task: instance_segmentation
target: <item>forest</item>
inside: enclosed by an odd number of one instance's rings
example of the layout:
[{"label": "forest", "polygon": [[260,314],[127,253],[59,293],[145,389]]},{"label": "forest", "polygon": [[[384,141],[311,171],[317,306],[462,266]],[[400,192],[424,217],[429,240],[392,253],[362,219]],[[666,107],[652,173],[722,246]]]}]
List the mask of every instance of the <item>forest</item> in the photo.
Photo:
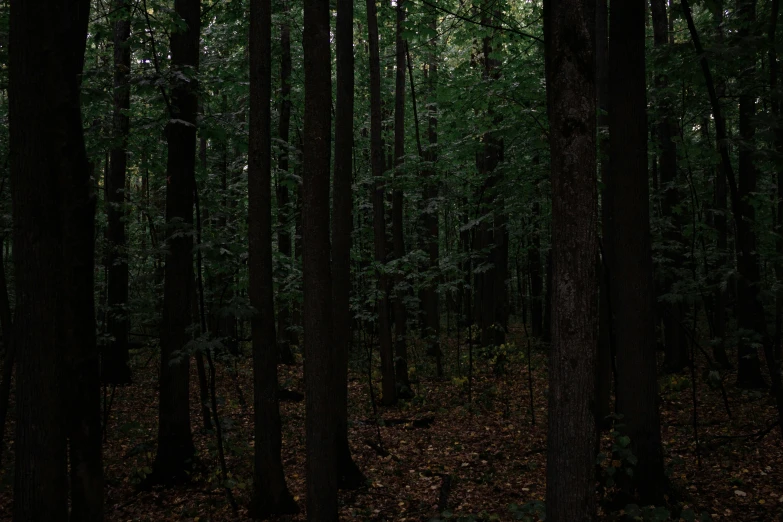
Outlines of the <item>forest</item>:
[{"label": "forest", "polygon": [[783,97],[778,0],[3,0],[0,14],[0,521],[45,522],[273,520],[321,522],[658,521],[783,521]]}]

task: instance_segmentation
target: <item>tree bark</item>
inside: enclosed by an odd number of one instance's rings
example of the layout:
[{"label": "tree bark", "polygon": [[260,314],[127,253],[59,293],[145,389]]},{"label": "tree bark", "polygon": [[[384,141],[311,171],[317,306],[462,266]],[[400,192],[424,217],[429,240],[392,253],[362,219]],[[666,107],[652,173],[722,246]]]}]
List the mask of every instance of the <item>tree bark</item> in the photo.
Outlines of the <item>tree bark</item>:
[{"label": "tree bark", "polygon": [[[612,258],[609,266],[617,348],[617,413],[623,415],[623,433],[630,437],[632,451],[639,461],[626,485],[629,490],[635,491],[644,503],[654,503],[662,498],[664,481],[658,401],[655,330],[655,301],[649,221],[649,197],[647,161],[647,132],[645,58],[644,49],[646,8],[643,0],[611,3],[609,70],[610,190],[612,194]],[[622,48],[625,52],[610,52],[615,48]]]},{"label": "tree bark", "polygon": [[388,306],[388,277],[384,274],[386,259],[386,240],[384,183],[382,179],[384,174],[381,103],[381,83],[377,10],[375,0],[366,0],[369,48],[370,84],[370,111],[371,127],[370,131],[371,147],[371,170],[375,180],[373,200],[373,220],[375,261],[379,270],[379,296],[377,300],[378,328],[381,362],[382,384],[382,401],[384,405],[392,405],[397,401],[392,337]]},{"label": "tree bark", "polygon": [[348,436],[348,391],[347,387],[348,369],[348,350],[351,343],[352,329],[352,317],[350,309],[351,274],[351,238],[353,219],[352,170],[353,148],[354,85],[353,27],[353,0],[339,0],[337,6],[336,46],[337,80],[333,205],[332,257],[335,365],[334,374],[337,397],[337,462],[338,484],[341,489],[355,489],[363,485],[366,479],[352,458]]},{"label": "tree bark", "polygon": [[248,197],[249,203],[248,220],[249,232],[250,302],[256,312],[251,319],[251,335],[253,340],[254,414],[255,447],[254,460],[254,486],[252,508],[254,517],[265,518],[274,514],[296,513],[298,509],[286,485],[281,458],[282,439],[278,395],[278,378],[277,371],[278,349],[276,340],[274,308],[271,195],[271,0],[252,0],[251,5],[249,49],[251,84],[249,133]]},{"label": "tree bark", "polygon": [[[438,74],[437,44],[434,39],[430,46],[427,66],[425,70],[425,79],[427,87],[427,134],[428,144],[423,157],[426,167],[422,170],[425,186],[422,197],[424,204],[423,218],[424,236],[424,249],[428,256],[427,270],[432,271],[438,268],[440,254],[439,249],[439,223],[437,202],[439,195],[439,183],[435,176],[435,164],[437,160],[437,145],[438,141],[437,126],[438,121],[437,104],[437,88]],[[427,341],[427,354],[436,358],[436,369],[438,377],[443,375],[442,360],[443,355],[440,345],[440,311],[436,280],[431,278],[423,290],[421,296],[424,325],[423,335]],[[430,29],[437,30],[437,14],[434,8],[430,8]]]},{"label": "tree bark", "polygon": [[83,0],[31,4],[14,0],[10,7],[10,145],[15,152],[10,161],[13,205],[16,303],[12,345],[18,353],[16,398],[17,424],[15,448],[17,461],[14,484],[14,521],[68,520],[68,471],[67,442],[70,438],[71,520],[99,521],[103,515],[103,488],[100,433],[99,385],[100,381],[99,354],[96,346],[93,295],[95,198],[92,193],[91,170],[85,151],[79,95],[90,3]]},{"label": "tree bark", "polygon": [[[290,12],[289,3],[284,1],[284,18],[280,28],[281,61],[280,68],[280,80],[281,86],[278,133],[278,137],[285,149],[281,153],[278,159],[278,169],[281,174],[277,184],[278,236],[278,247],[282,260],[280,264],[279,271],[284,279],[288,274],[287,267],[290,263],[291,251],[291,236],[289,231],[290,199],[288,186],[289,154],[290,148],[289,144],[291,109],[291,73],[292,69],[291,58],[290,25],[288,19]],[[278,308],[278,340],[281,363],[294,364],[291,337],[289,330],[291,321],[290,299],[285,298],[279,299]]]},{"label": "tree bark", "polygon": [[166,129],[168,148],[166,204],[166,222],[169,229],[168,251],[165,264],[163,317],[161,332],[161,350],[158,447],[150,482],[167,484],[187,480],[195,451],[191,433],[189,388],[190,374],[190,354],[187,347],[190,337],[188,330],[192,322],[191,306],[194,280],[193,263],[193,181],[195,176],[197,99],[196,74],[199,60],[200,0],[175,0],[175,11],[185,23],[187,27],[171,34],[171,67],[176,73],[171,93],[171,114]]},{"label": "tree bark", "polygon": [[552,342],[549,367],[549,416],[546,501],[547,519],[556,522],[593,520],[596,510],[594,471],[596,447],[595,417],[592,408],[595,391],[595,357],[598,338],[598,288],[596,274],[597,215],[596,166],[596,85],[594,47],[596,4],[594,0],[546,0],[544,9],[547,97],[549,101],[551,168],[553,212]]},{"label": "tree bark", "polygon": [[541,255],[540,238],[540,204],[537,200],[532,203],[532,228],[531,241],[528,247],[528,264],[530,277],[531,323],[531,332],[534,337],[541,337],[543,333],[543,285]]},{"label": "tree bark", "polygon": [[130,67],[130,15],[128,0],[114,0],[112,8],[120,16],[114,26],[114,42],[113,147],[110,154],[109,177],[105,180],[107,187],[107,228],[108,250],[107,261],[108,279],[107,284],[108,332],[112,339],[102,358],[102,380],[108,384],[130,384],[131,374],[128,364],[128,343],[129,319],[126,307],[128,296],[128,266],[125,218],[125,192],[129,125],[130,91],[129,87]]},{"label": "tree bark", "polygon": [[[396,63],[394,119],[394,150],[395,178],[401,178],[400,169],[404,163],[405,127],[405,41],[402,37],[403,26],[405,19],[404,0],[399,0],[396,7]],[[404,305],[405,289],[405,276],[398,270],[395,280],[395,287],[393,303],[394,317],[395,372],[397,385],[399,389],[398,393],[404,396],[411,396],[408,373],[407,350],[407,313]],[[395,259],[400,260],[405,256],[404,225],[404,193],[397,182],[393,190],[392,221],[393,255]]]},{"label": "tree bark", "polygon": [[333,372],[337,362],[333,344],[332,284],[330,262],[330,211],[329,206],[330,178],[331,76],[330,38],[330,10],[328,0],[304,0],[304,16],[305,96],[303,162],[303,259],[305,359],[307,478],[307,515],[310,522],[329,522],[338,520],[337,492],[338,488],[336,442],[338,408],[336,404],[338,397]]},{"label": "tree bark", "polygon": [[608,100],[608,0],[596,0],[596,88],[598,112],[597,120],[598,128],[598,148],[600,160],[599,172],[602,183],[601,194],[601,243],[598,273],[599,281],[599,335],[596,368],[596,427],[601,430],[610,426],[611,398],[614,354],[612,348],[612,311],[610,303],[609,273],[607,269],[610,255],[608,239],[611,235],[611,204],[609,191],[609,177]]},{"label": "tree bark", "polygon": [[755,229],[755,208],[750,200],[757,188],[757,172],[754,161],[755,143],[756,94],[754,90],[756,53],[754,45],[746,40],[751,37],[750,26],[756,22],[756,0],[737,0],[736,7],[740,23],[738,34],[744,49],[744,68],[737,78],[740,89],[739,104],[739,131],[737,196],[740,214],[734,216],[737,223],[737,267],[738,271],[737,290],[738,368],[737,381],[739,386],[753,388],[764,385],[756,344],[763,344],[769,342],[763,306],[760,299],[758,286],[762,280]]},{"label": "tree bark", "polygon": [[[663,196],[661,202],[662,217],[666,220],[664,235],[667,245],[663,255],[667,261],[661,268],[659,294],[673,294],[676,290],[675,285],[677,278],[676,270],[683,267],[685,260],[682,254],[683,238],[681,231],[685,225],[681,216],[675,214],[675,209],[680,203],[681,199],[677,185],[677,150],[673,139],[678,133],[666,92],[668,81],[664,72],[655,77],[656,95],[655,106],[658,120],[655,126],[655,132],[658,143],[658,157],[660,185]],[[669,371],[678,372],[687,366],[689,360],[687,340],[683,325],[685,315],[683,303],[676,297],[671,297],[660,302],[659,309],[663,315],[665,359],[665,365]],[[669,45],[666,0],[651,0],[652,21],[655,47],[659,52],[665,52]]]}]

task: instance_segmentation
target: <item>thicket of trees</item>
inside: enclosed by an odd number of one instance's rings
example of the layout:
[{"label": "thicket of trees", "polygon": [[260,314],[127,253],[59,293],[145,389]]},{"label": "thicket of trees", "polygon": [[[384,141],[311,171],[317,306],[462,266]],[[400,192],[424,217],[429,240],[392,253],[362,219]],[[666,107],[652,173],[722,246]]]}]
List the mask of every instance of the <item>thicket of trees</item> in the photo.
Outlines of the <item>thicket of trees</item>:
[{"label": "thicket of trees", "polygon": [[[783,388],[780,371],[783,313],[783,138],[778,52],[779,0],[671,0],[395,1],[185,0],[15,1],[0,6],[0,130],[0,239],[0,326],[4,355],[0,389],[0,465],[7,419],[14,419],[14,520],[104,520],[102,443],[116,386],[128,386],[150,357],[160,364],[154,462],[139,487],[167,487],[189,481],[197,464],[194,425],[214,431],[226,501],[238,510],[224,451],[216,366],[237,383],[237,365],[252,356],[254,467],[250,514],[259,519],[299,512],[281,455],[283,441],[278,364],[305,365],[307,520],[338,520],[338,490],[361,488],[367,477],[354,460],[349,432],[348,376],[366,379],[376,412],[416,399],[420,375],[465,377],[466,402],[473,402],[473,368],[480,357],[500,377],[514,361],[531,359],[510,341],[515,325],[549,357],[546,516],[553,521],[593,520],[597,512],[598,450],[608,431],[619,442],[630,473],[618,473],[616,495],[627,502],[661,506],[676,496],[665,474],[658,375],[707,368],[706,379],[725,394],[724,376],[736,373],[736,387],[771,390],[783,436]],[[191,400],[198,400],[201,419],[191,418]]]}]

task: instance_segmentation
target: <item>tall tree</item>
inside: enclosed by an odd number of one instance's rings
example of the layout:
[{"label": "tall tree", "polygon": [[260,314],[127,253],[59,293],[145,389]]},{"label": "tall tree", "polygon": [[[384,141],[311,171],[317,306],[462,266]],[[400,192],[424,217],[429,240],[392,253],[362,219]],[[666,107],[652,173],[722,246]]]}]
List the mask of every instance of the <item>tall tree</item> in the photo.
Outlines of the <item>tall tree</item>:
[{"label": "tall tree", "polygon": [[[427,65],[425,69],[427,104],[427,134],[428,144],[423,157],[426,167],[422,172],[424,187],[422,198],[424,202],[423,220],[424,234],[423,246],[428,258],[426,268],[431,271],[437,270],[440,256],[439,246],[440,240],[438,210],[439,182],[435,174],[435,164],[437,160],[437,148],[438,138],[437,125],[438,121],[437,96],[438,70],[437,39],[433,38],[430,43]],[[422,309],[424,314],[424,328],[423,333],[428,342],[427,354],[436,358],[437,375],[441,376],[443,372],[442,363],[443,354],[440,345],[440,311],[436,280],[431,277],[421,292]],[[437,12],[434,7],[429,7],[430,30],[437,31]]]},{"label": "tall tree", "polygon": [[632,450],[638,460],[629,489],[635,489],[645,503],[660,500],[664,481],[658,402],[655,329],[655,299],[653,281],[649,212],[649,197],[647,159],[647,128],[645,62],[645,22],[646,8],[644,0],[629,0],[610,3],[609,46],[609,90],[610,172],[609,181],[612,207],[611,256],[609,266],[617,348],[617,413],[623,415],[623,433],[630,437]]},{"label": "tall tree", "polygon": [[611,216],[610,211],[612,207],[608,190],[609,182],[608,98],[608,0],[596,0],[596,87],[598,110],[598,143],[600,159],[599,173],[602,182],[601,195],[601,230],[599,284],[599,336],[596,369],[596,420],[598,429],[608,427],[611,410],[611,397],[613,372],[612,325],[612,312],[610,300],[609,275],[606,269],[609,257]]},{"label": "tall tree", "polygon": [[251,320],[251,333],[253,341],[254,405],[254,431],[255,437],[253,511],[254,516],[264,518],[272,514],[295,513],[298,509],[286,485],[281,458],[282,439],[278,395],[278,378],[277,371],[278,349],[276,341],[274,309],[271,194],[271,0],[253,0],[251,4],[250,33],[250,110],[248,184],[249,265],[250,269],[250,302],[256,312]]},{"label": "tall tree", "polygon": [[[474,277],[475,295],[474,304],[476,322],[481,332],[481,344],[485,346],[502,344],[506,336],[500,320],[502,315],[500,310],[504,300],[497,290],[505,290],[505,285],[508,250],[505,235],[503,201],[502,193],[497,190],[502,174],[495,172],[503,156],[503,141],[494,134],[493,129],[484,133],[481,140],[483,144],[476,156],[476,167],[483,181],[479,196],[481,213],[492,215],[492,220],[482,220],[474,233],[474,249],[478,252],[486,252],[486,261],[487,268],[476,272]],[[500,62],[495,56],[500,53],[493,43],[494,35],[487,35],[482,39],[480,55],[482,56],[482,77],[489,89],[500,77]],[[489,26],[500,17],[491,3],[482,6],[482,24]],[[493,126],[499,125],[501,118],[490,106],[487,111],[487,115]]]},{"label": "tall tree", "polygon": [[[663,257],[667,260],[666,265],[661,267],[663,274],[658,294],[676,294],[677,269],[683,267],[685,259],[681,252],[683,241],[682,230],[684,223],[680,215],[675,211],[681,200],[677,183],[677,152],[674,138],[679,134],[673,117],[667,91],[668,81],[666,74],[660,73],[655,76],[656,96],[655,105],[657,121],[655,127],[655,133],[658,143],[658,164],[661,193],[661,215],[666,221],[664,235],[666,246]],[[680,371],[688,364],[688,349],[686,335],[683,325],[685,312],[682,300],[667,298],[657,308],[663,313],[661,318],[664,326],[665,366],[672,371]],[[655,49],[662,53],[666,53],[669,46],[666,0],[650,0]]]},{"label": "tall tree", "polygon": [[164,297],[161,336],[161,350],[158,447],[149,483],[167,483],[187,480],[195,451],[191,433],[189,386],[190,377],[189,328],[193,319],[190,306],[194,290],[193,251],[193,194],[196,153],[196,123],[198,104],[196,78],[199,62],[200,0],[175,0],[174,8],[176,13],[184,22],[184,26],[171,33],[171,67],[173,72],[170,105],[171,114],[166,129],[168,147],[166,203],[166,222],[169,229],[168,249],[164,277]]},{"label": "tall tree", "polygon": [[114,25],[114,56],[113,131],[113,145],[110,155],[109,175],[106,180],[107,210],[107,237],[108,241],[107,272],[108,333],[111,337],[110,345],[105,349],[102,361],[102,377],[104,382],[112,384],[128,384],[132,378],[128,362],[128,342],[129,322],[126,307],[128,296],[128,267],[125,217],[126,213],[125,193],[127,162],[128,158],[127,145],[129,130],[130,86],[130,6],[128,0],[114,0],[113,10],[118,18]]},{"label": "tall tree", "polygon": [[85,150],[79,92],[84,59],[90,3],[83,0],[32,4],[15,0],[10,4],[10,146],[15,152],[11,160],[16,298],[13,344],[18,354],[16,397],[17,420],[14,495],[14,521],[68,520],[68,469],[67,442],[70,438],[71,520],[103,520],[103,492],[99,418],[99,359],[96,345],[93,293],[94,220],[95,202],[92,192],[91,170]]},{"label": "tall tree", "polygon": [[[401,259],[405,254],[404,227],[404,195],[399,183],[405,152],[405,60],[405,41],[402,36],[405,17],[404,1],[399,0],[396,6],[396,40],[395,45],[396,63],[394,119],[394,159],[396,183],[393,191],[392,212],[392,227],[393,255],[395,259]],[[404,303],[405,292],[404,288],[405,276],[399,272],[395,279],[395,294],[393,302],[395,329],[394,333],[396,382],[399,386],[400,393],[410,396],[410,384],[408,374],[407,349],[407,314]]]},{"label": "tall tree", "polygon": [[337,6],[336,39],[336,117],[335,121],[332,250],[332,261],[335,366],[333,371],[337,404],[337,428],[336,439],[338,486],[344,489],[354,489],[363,485],[365,478],[352,458],[348,438],[348,350],[351,343],[351,331],[352,317],[350,307],[351,273],[351,238],[353,218],[352,211],[353,204],[352,181],[354,97],[353,12],[353,0],[339,0]]},{"label": "tall tree", "polygon": [[384,167],[382,128],[380,57],[376,0],[366,0],[369,53],[370,101],[370,128],[371,166],[372,174],[375,179],[373,199],[373,221],[375,262],[379,265],[379,296],[377,300],[377,324],[380,348],[382,380],[382,400],[385,405],[391,405],[397,402],[393,348],[388,306],[388,283],[384,267],[386,260],[386,235],[383,173]]},{"label": "tall tree", "polygon": [[739,128],[737,202],[740,213],[734,217],[738,223],[736,240],[738,277],[737,284],[737,325],[739,338],[738,349],[738,384],[747,387],[756,387],[764,383],[756,345],[769,343],[764,311],[759,292],[761,273],[756,233],[754,229],[756,214],[751,198],[757,189],[757,171],[754,160],[755,150],[756,115],[755,68],[757,54],[751,27],[756,21],[756,0],[736,0],[736,12],[740,23],[738,34],[742,47],[743,68],[738,77],[740,90],[739,103]]},{"label": "tall tree", "polygon": [[305,359],[307,478],[307,515],[310,522],[338,521],[337,492],[338,488],[336,443],[338,406],[333,372],[337,362],[333,345],[332,284],[330,262],[330,164],[331,90],[330,9],[328,0],[306,0],[304,4],[305,110],[304,117],[302,229],[303,233],[304,332]]},{"label": "tall tree", "polygon": [[557,522],[593,520],[595,513],[595,494],[594,473],[596,446],[595,418],[592,409],[595,392],[595,359],[598,336],[598,287],[596,275],[597,214],[596,149],[595,0],[546,0],[544,10],[547,95],[549,108],[552,194],[552,267],[552,341],[549,371],[549,422],[546,499],[547,519]]},{"label": "tall tree", "polygon": [[[292,69],[291,56],[290,23],[288,19],[290,15],[290,8],[287,0],[284,4],[283,21],[280,27],[281,60],[280,67],[280,98],[278,136],[283,149],[278,158],[278,169],[281,174],[277,184],[278,236],[278,248],[281,255],[280,269],[284,276],[287,272],[283,265],[290,265],[291,251],[291,239],[289,218],[290,214],[290,196],[288,187],[289,177],[289,158],[291,148],[289,144],[291,112],[291,75]],[[291,335],[289,330],[291,321],[290,301],[284,297],[278,305],[278,341],[281,361],[288,364],[292,364],[294,359],[291,347]]]}]

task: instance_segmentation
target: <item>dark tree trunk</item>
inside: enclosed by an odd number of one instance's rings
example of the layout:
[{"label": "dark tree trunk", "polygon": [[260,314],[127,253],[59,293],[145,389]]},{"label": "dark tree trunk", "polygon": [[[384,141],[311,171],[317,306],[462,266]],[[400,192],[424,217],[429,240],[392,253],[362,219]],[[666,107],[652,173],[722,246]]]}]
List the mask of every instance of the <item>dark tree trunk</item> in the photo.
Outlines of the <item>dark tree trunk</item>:
[{"label": "dark tree trunk", "polygon": [[741,387],[755,388],[764,385],[756,344],[768,343],[764,312],[759,293],[761,278],[760,264],[755,229],[755,208],[750,200],[757,189],[757,171],[754,163],[756,98],[754,90],[756,53],[750,39],[750,25],[756,22],[756,0],[737,0],[737,14],[740,20],[739,38],[744,50],[743,70],[738,77],[740,90],[739,105],[739,127],[740,143],[738,149],[738,203],[740,214],[734,216],[737,223],[737,266],[738,270],[737,291],[738,367],[737,382]]},{"label": "dark tree trunk", "polygon": [[774,352],[776,360],[776,367],[780,367],[781,347],[781,340],[783,336],[783,168],[779,168],[783,157],[783,128],[780,121],[781,105],[778,96],[778,79],[779,67],[776,49],[776,35],[779,12],[779,0],[773,0],[771,6],[769,33],[769,50],[768,54],[770,71],[770,90],[773,96],[773,100],[771,104],[771,110],[774,120],[774,129],[775,149],[778,155],[777,161],[778,165],[776,180],[777,181],[776,194],[777,201],[773,210],[776,217],[776,251],[778,259],[775,265],[775,271],[778,288],[776,295],[775,329],[774,336]]},{"label": "dark tree trunk", "polygon": [[250,303],[256,311],[251,320],[251,334],[253,342],[254,408],[255,451],[254,456],[254,489],[251,509],[255,517],[264,518],[274,514],[296,513],[298,508],[287,488],[281,458],[282,437],[278,397],[278,378],[277,371],[278,349],[275,332],[272,248],[271,177],[271,0],[251,1],[250,30],[250,108],[248,170],[248,209],[250,282],[249,291]]},{"label": "dark tree trunk", "polygon": [[598,148],[600,160],[599,174],[602,182],[601,197],[601,245],[598,271],[599,283],[599,335],[596,368],[596,425],[598,429],[607,428],[610,423],[608,417],[611,413],[612,370],[613,366],[612,339],[612,310],[610,304],[609,273],[607,269],[610,255],[608,239],[611,235],[609,181],[608,98],[608,0],[596,0],[596,87],[598,111]]},{"label": "dark tree trunk", "polygon": [[[718,274],[718,278],[714,282],[713,298],[715,302],[714,311],[714,323],[715,335],[718,342],[714,344],[713,351],[715,357],[726,369],[731,367],[726,351],[729,333],[726,309],[728,302],[728,292],[722,283],[722,275],[726,270],[729,263],[727,215],[727,182],[726,169],[722,156],[715,173],[714,198],[714,225],[717,237],[716,243],[718,259],[714,271]],[[717,33],[716,40],[719,45],[723,44],[723,0],[718,0],[715,11],[717,15],[714,22]],[[716,94],[720,99],[725,93],[725,85],[722,81],[716,87]],[[705,124],[705,133],[708,133],[708,126]],[[708,116],[704,120],[709,123]]]},{"label": "dark tree trunk", "polygon": [[150,483],[168,483],[187,480],[195,451],[191,433],[189,391],[190,355],[186,348],[190,338],[188,330],[192,322],[191,305],[194,279],[193,264],[193,187],[195,171],[196,146],[197,90],[194,77],[198,67],[200,23],[200,0],[175,0],[175,12],[185,21],[186,27],[171,34],[171,67],[177,73],[172,88],[170,121],[166,129],[168,145],[166,205],[166,223],[169,228],[168,251],[165,268],[163,315],[161,333],[161,350],[158,447]]},{"label": "dark tree trunk", "polygon": [[[502,271],[507,267],[507,248],[503,247],[503,230],[498,227],[505,223],[502,195],[498,192],[501,175],[495,171],[502,158],[503,142],[489,130],[482,137],[483,146],[477,155],[476,161],[479,174],[485,180],[482,189],[480,211],[484,214],[492,214],[492,221],[482,221],[474,236],[475,250],[485,250],[487,254],[486,261],[488,268],[474,276],[475,294],[474,304],[476,320],[481,331],[481,344],[485,346],[502,344],[505,339],[505,333],[500,323],[502,298],[497,292],[500,286],[504,285],[506,276]],[[500,51],[493,48],[493,36],[486,36],[482,41],[483,71],[482,76],[485,81],[491,82],[500,79],[500,62],[492,56]],[[491,11],[488,4],[483,10],[482,23],[490,25],[496,17],[497,13]],[[494,124],[499,124],[502,118],[490,108],[489,114]],[[505,253],[506,259],[501,259]]]},{"label": "dark tree trunk", "polygon": [[542,338],[544,342],[550,342],[551,338],[552,296],[552,272],[552,254],[551,247],[546,256],[546,291],[544,299],[544,306],[543,329]]},{"label": "dark tree trunk", "polygon": [[338,488],[336,443],[338,407],[333,373],[336,363],[333,341],[332,286],[330,262],[330,212],[329,205],[330,185],[331,69],[330,44],[330,4],[324,0],[304,0],[305,108],[304,113],[303,178],[303,272],[304,298],[303,307],[305,346],[307,514],[310,522],[330,522],[338,520],[337,492]]},{"label": "dark tree trunk", "polygon": [[553,322],[549,369],[549,416],[546,495],[547,519],[555,522],[592,521],[596,510],[594,472],[596,448],[595,416],[592,408],[595,390],[595,350],[598,339],[598,285],[596,276],[597,210],[596,171],[596,83],[594,50],[595,0],[546,0],[544,9],[547,94],[549,103],[552,197],[553,263],[554,273],[552,279]]},{"label": "dark tree trunk", "polygon": [[112,8],[119,18],[114,24],[114,60],[113,133],[114,145],[111,151],[109,175],[106,180],[107,208],[107,265],[108,275],[107,280],[108,332],[112,339],[110,345],[104,349],[102,360],[102,380],[108,384],[127,384],[131,382],[131,373],[128,364],[128,343],[129,321],[126,306],[128,295],[128,265],[125,217],[125,192],[127,157],[127,143],[129,132],[130,91],[129,87],[130,69],[130,13],[128,0],[114,0]]},{"label": "dark tree trunk", "polygon": [[[404,0],[399,0],[396,7],[396,70],[394,120],[394,140],[395,178],[401,177],[400,170],[404,162],[405,126],[405,42],[402,37],[403,25],[405,18]],[[408,373],[407,348],[407,314],[404,304],[405,292],[405,276],[401,274],[395,277],[395,287],[393,303],[395,329],[394,333],[396,382],[403,396],[411,397]],[[393,189],[392,220],[393,256],[398,260],[405,257],[403,191],[398,185]]]},{"label": "dark tree trunk", "polygon": [[[288,275],[287,267],[290,263],[291,251],[291,236],[289,230],[289,210],[290,200],[288,186],[290,120],[291,116],[291,73],[292,69],[291,58],[290,26],[288,20],[290,13],[289,3],[285,1],[283,14],[285,18],[280,29],[281,60],[280,69],[280,80],[281,84],[278,135],[284,149],[278,159],[278,169],[281,174],[277,186],[278,238],[278,248],[282,258],[279,269],[283,278]],[[278,342],[281,361],[286,364],[294,364],[294,359],[291,346],[291,336],[289,330],[291,321],[290,304],[289,298],[285,297],[278,302]]]},{"label": "dark tree trunk", "polygon": [[531,322],[531,332],[534,337],[541,337],[543,333],[543,285],[541,255],[540,230],[540,202],[534,201],[532,207],[532,232],[530,245],[528,247],[528,263],[530,278]]},{"label": "dark tree trunk", "polygon": [[[0,254],[0,329],[2,329],[2,340],[4,349],[3,370],[0,383],[0,467],[2,467],[2,456],[5,448],[4,437],[11,390],[11,381],[16,360],[16,350],[13,342],[12,317],[6,276],[5,265]],[[5,243],[5,239],[0,237],[0,248]]]},{"label": "dark tree trunk", "polygon": [[[437,158],[437,66],[436,41],[432,41],[426,70],[427,100],[427,132],[428,146],[424,152],[424,159],[426,167],[422,172],[425,185],[423,196],[424,206],[423,218],[424,236],[423,247],[429,258],[426,269],[430,271],[437,270],[439,262],[439,226],[437,202],[439,194],[439,183],[434,177]],[[424,314],[423,325],[424,323],[423,335],[427,341],[427,354],[436,358],[437,375],[442,377],[442,351],[440,347],[440,312],[436,281],[430,274],[430,281],[422,291],[422,310]],[[430,28],[436,29],[437,12],[431,7]]]},{"label": "dark tree trunk", "polygon": [[[377,10],[375,0],[367,0],[367,18],[369,47],[371,128],[370,132],[371,146],[371,168],[375,182],[373,200],[373,221],[375,262],[382,266],[386,261],[386,235],[383,173],[384,167],[381,108],[381,83]],[[378,329],[381,361],[382,383],[382,401],[384,405],[392,405],[397,401],[392,337],[388,306],[388,277],[380,272],[379,277],[379,290],[380,296],[377,301]]]},{"label": "dark tree trunk", "polygon": [[[610,186],[612,210],[611,262],[609,266],[617,348],[617,412],[623,415],[623,433],[630,437],[632,451],[639,461],[627,483],[629,490],[634,490],[645,503],[654,503],[662,498],[664,479],[657,388],[655,348],[655,302],[649,222],[649,195],[647,161],[647,126],[644,41],[646,8],[643,0],[630,0],[611,4],[609,71]],[[611,53],[615,47],[625,49],[622,53]]]},{"label": "dark tree trunk", "polygon": [[[677,185],[677,150],[673,139],[678,133],[671,111],[671,106],[666,93],[668,82],[666,75],[661,73],[656,76],[655,81],[658,98],[655,102],[657,121],[655,132],[658,143],[658,156],[660,183],[662,193],[661,210],[663,218],[670,221],[665,224],[664,237],[668,244],[664,253],[665,265],[660,267],[662,274],[660,280],[661,286],[659,294],[673,294],[676,290],[675,285],[677,278],[676,269],[683,267],[685,260],[682,254],[683,238],[681,231],[685,225],[680,214],[675,214],[675,210],[679,205],[681,199]],[[684,304],[678,299],[664,299],[657,309],[661,311],[664,330],[665,364],[668,370],[678,372],[687,366],[689,358],[686,334],[683,327],[684,315]],[[666,0],[651,0],[652,23],[654,32],[654,46],[660,51],[668,48],[668,25],[666,7]]]},{"label": "dark tree trunk", "polygon": [[93,294],[95,198],[92,193],[91,170],[85,152],[79,94],[89,16],[88,1],[32,3],[14,0],[10,7],[10,64],[9,107],[11,158],[16,296],[13,346],[19,354],[16,395],[17,423],[15,450],[14,521],[68,520],[68,469],[67,442],[70,438],[71,520],[102,521],[103,511],[103,488],[100,434],[99,386],[100,382],[99,356],[96,344]]},{"label": "dark tree trunk", "polygon": [[70,144],[66,164],[72,168],[61,180],[63,186],[60,203],[61,207],[64,266],[61,312],[63,330],[62,341],[69,348],[67,370],[71,383],[68,390],[69,404],[69,445],[71,522],[99,522],[103,520],[103,469],[101,439],[100,372],[100,355],[96,339],[94,288],[95,224],[96,197],[93,190],[94,169],[87,159],[83,135],[82,120],[78,89],[83,68],[90,8],[88,3],[71,4],[68,12],[70,19],[66,24],[70,27],[68,45],[71,73],[77,81],[75,91],[71,91],[67,120]]},{"label": "dark tree trunk", "polygon": [[332,257],[335,365],[334,369],[337,415],[337,460],[338,486],[343,489],[355,489],[363,485],[366,479],[352,458],[348,437],[348,392],[347,388],[348,368],[348,354],[352,333],[352,317],[350,309],[351,269],[351,238],[353,218],[352,173],[353,144],[354,83],[353,28],[353,0],[339,0],[337,7],[336,47],[337,77],[333,203]]}]

